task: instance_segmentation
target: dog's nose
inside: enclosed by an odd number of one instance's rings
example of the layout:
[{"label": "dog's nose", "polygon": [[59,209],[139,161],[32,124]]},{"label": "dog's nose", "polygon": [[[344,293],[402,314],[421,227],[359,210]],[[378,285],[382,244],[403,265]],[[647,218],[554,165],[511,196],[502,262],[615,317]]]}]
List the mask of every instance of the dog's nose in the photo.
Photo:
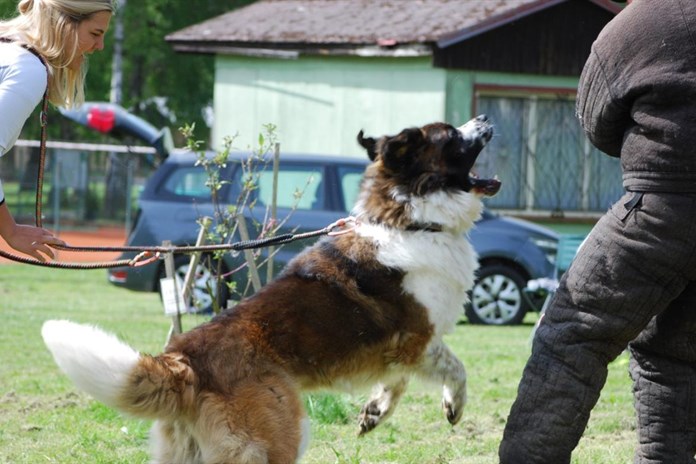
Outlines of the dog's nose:
[{"label": "dog's nose", "polygon": [[479,122],[487,122],[488,120],[488,118],[486,114],[481,114],[476,117],[475,120]]}]

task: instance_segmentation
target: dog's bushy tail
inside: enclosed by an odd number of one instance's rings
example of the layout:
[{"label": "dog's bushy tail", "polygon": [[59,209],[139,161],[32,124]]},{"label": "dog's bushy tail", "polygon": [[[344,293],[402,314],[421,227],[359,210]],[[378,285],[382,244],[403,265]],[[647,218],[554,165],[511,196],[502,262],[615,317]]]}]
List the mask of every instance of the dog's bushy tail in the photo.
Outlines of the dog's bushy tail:
[{"label": "dog's bushy tail", "polygon": [[42,330],[43,339],[61,370],[81,389],[107,405],[136,416],[154,419],[180,414],[194,403],[196,377],[183,355],[167,354],[156,356],[143,355],[111,335],[93,326],[78,324],[63,320],[52,320],[44,323]]}]

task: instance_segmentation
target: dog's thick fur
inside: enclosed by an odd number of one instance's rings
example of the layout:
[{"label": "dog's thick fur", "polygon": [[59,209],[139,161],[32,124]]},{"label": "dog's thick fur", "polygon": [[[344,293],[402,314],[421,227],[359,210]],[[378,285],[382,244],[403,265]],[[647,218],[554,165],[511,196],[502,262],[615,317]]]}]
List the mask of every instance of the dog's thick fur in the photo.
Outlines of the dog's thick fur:
[{"label": "dog's thick fur", "polygon": [[139,353],[97,328],[64,321],[46,321],[41,334],[59,366],[78,386],[106,404],[132,415],[156,419],[151,438],[154,463],[267,463],[295,463],[306,446],[309,428],[300,397],[301,390],[378,385],[358,417],[360,433],[369,432],[392,413],[412,373],[443,384],[443,412],[452,425],[459,421],[466,398],[466,376],[463,364],[444,344],[441,337],[455,325],[474,280],[477,258],[465,235],[482,213],[481,197],[496,193],[500,182],[469,177],[476,158],[493,133],[485,117],[478,117],[459,129],[440,123],[405,130],[396,136],[377,139],[357,137],[371,159],[354,212],[360,220],[352,232],[324,238],[297,256],[277,279],[250,298],[195,329],[173,338],[163,354],[152,356]]}]

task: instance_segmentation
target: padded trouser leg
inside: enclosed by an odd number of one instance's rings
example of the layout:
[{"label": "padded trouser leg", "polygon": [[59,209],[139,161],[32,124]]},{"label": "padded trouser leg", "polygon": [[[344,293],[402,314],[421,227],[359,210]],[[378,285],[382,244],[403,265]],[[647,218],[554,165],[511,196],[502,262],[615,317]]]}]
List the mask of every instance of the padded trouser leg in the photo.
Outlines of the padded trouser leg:
[{"label": "padded trouser leg", "polygon": [[[505,464],[565,464],[570,462],[571,453],[577,444],[586,426],[590,413],[606,380],[608,362],[621,352],[621,348],[612,344],[586,343],[580,320],[565,321],[560,328],[552,321],[548,321],[548,312],[536,333],[533,352],[524,371],[517,398],[509,416],[500,450],[500,463]],[[556,294],[557,303],[566,296]]]},{"label": "padded trouser leg", "polygon": [[655,315],[663,313],[696,276],[695,218],[696,196],[646,194],[639,209],[626,210],[632,195],[625,196],[598,222],[563,279],[536,333],[531,356],[524,371],[516,400],[511,410],[499,451],[501,464],[569,464],[572,452],[580,438],[606,379],[608,364],[648,325]]},{"label": "padded trouser leg", "polygon": [[630,346],[631,354],[630,372],[634,383],[634,395],[637,418],[638,444],[635,456],[635,464],[656,464],[660,463],[695,464],[696,439],[696,283],[691,283],[665,312],[654,318],[647,327]]},{"label": "padded trouser leg", "polygon": [[639,443],[635,455],[635,464],[691,464],[696,463],[694,456],[696,452],[696,370],[669,359],[642,355],[632,349],[631,376],[634,381],[634,393]]}]

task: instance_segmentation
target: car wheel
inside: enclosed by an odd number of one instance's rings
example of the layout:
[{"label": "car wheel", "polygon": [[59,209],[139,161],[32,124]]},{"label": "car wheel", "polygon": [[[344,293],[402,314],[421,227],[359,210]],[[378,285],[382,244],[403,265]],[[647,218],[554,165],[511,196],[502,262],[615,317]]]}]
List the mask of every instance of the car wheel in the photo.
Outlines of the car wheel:
[{"label": "car wheel", "polygon": [[519,272],[512,268],[497,264],[482,267],[479,271],[477,280],[471,292],[471,302],[464,307],[466,315],[470,323],[475,324],[498,325],[515,325],[521,323],[529,307],[524,298],[523,291],[526,281]]},{"label": "car wheel", "polygon": [[[209,257],[203,256],[199,262],[194,275],[192,287],[192,306],[188,311],[199,313],[212,313],[214,308],[213,301],[217,301],[222,308],[228,297],[228,289],[226,284],[218,285],[218,281],[216,271],[217,265]],[[190,256],[186,255],[175,255],[175,273],[182,283],[189,268]],[[162,271],[162,277],[164,277],[164,265]]]}]

